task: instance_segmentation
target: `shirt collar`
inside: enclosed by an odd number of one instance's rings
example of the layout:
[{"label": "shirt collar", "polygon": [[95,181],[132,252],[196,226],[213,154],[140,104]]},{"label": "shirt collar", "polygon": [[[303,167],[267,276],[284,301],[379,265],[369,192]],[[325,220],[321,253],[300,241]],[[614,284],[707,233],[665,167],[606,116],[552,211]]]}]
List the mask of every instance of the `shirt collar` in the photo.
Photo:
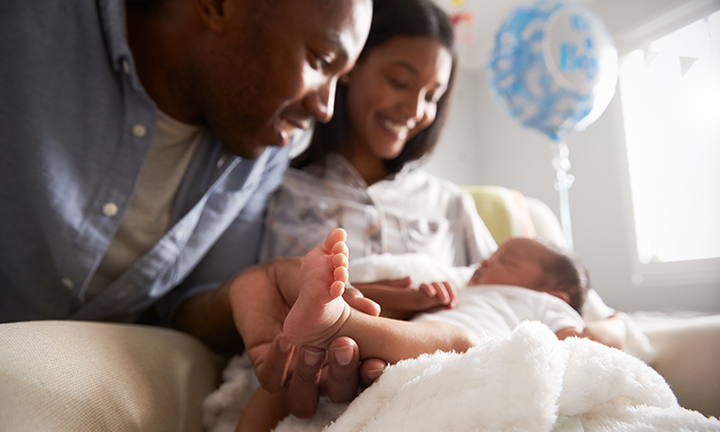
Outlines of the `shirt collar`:
[{"label": "shirt collar", "polygon": [[[366,182],[351,163],[345,157],[338,153],[330,153],[325,160],[325,171],[323,177],[327,180],[337,182],[351,186],[356,187],[366,188],[401,180],[420,165],[420,161],[415,161],[408,163],[397,173],[391,174],[384,179],[379,181],[371,186],[368,186]],[[316,175],[320,174],[320,167],[316,165],[308,168],[308,171]]]},{"label": "shirt collar", "polygon": [[101,24],[105,38],[105,43],[109,53],[111,62],[112,69],[120,73],[124,73],[128,75],[134,88],[138,89],[142,87],[135,72],[134,60],[127,40],[126,25],[126,12],[124,0],[96,0],[97,2]]}]

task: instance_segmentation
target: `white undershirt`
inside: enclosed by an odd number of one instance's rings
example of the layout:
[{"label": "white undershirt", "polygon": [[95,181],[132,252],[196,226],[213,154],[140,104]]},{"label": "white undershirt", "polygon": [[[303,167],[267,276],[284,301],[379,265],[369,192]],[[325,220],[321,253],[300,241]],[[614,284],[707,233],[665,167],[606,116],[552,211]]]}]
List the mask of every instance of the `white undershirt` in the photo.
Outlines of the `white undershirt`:
[{"label": "white undershirt", "polygon": [[110,246],[87,288],[86,296],[87,300],[98,294],[148,251],[164,234],[168,228],[173,199],[194,152],[203,136],[203,128],[183,123],[158,110],[158,116],[154,135],[140,174],[139,181],[122,222],[112,241]]}]

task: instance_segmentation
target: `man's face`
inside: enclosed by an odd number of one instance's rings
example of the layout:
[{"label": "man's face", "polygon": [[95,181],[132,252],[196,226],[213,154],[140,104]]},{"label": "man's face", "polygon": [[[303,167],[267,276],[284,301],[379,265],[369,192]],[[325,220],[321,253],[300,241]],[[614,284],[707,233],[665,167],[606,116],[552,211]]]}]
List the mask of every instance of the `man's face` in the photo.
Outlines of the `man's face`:
[{"label": "man's face", "polygon": [[[257,158],[268,145],[282,146],[288,144],[295,130],[308,128],[313,118],[325,123],[331,119],[337,78],[351,69],[360,53],[369,31],[372,12],[371,0],[249,0],[242,6],[228,9],[231,13],[225,19],[236,20],[217,36],[205,57],[210,60],[201,70],[203,88],[199,93],[203,121],[231,152],[247,158]],[[224,0],[228,3],[243,3],[243,0]]]}]

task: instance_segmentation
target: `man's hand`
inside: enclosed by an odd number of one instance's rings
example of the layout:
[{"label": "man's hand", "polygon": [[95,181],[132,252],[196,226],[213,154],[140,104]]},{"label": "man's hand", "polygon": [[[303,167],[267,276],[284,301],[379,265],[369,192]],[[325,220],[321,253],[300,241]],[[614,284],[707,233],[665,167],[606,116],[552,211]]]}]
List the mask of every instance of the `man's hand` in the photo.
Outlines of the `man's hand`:
[{"label": "man's hand", "polygon": [[[282,326],[287,313],[297,297],[297,283],[299,279],[300,259],[281,260],[272,260],[264,264],[248,269],[226,284],[235,323],[245,343],[247,353],[251,360],[260,383],[266,390],[274,392],[287,387],[287,401],[291,412],[298,417],[308,417],[316,412],[320,388],[325,389],[334,402],[348,402],[356,396],[360,370],[365,371],[361,378],[364,383],[372,382],[386,366],[381,360],[369,361],[363,369],[359,369],[359,352],[356,343],[348,338],[339,338],[332,342],[327,351],[312,347],[293,347],[282,334]],[[352,287],[347,287],[344,298],[351,306],[366,313],[377,315],[380,307]]]},{"label": "man's hand", "polygon": [[[222,352],[231,352],[241,348],[243,343],[261,384],[267,391],[276,392],[284,388],[288,389],[287,401],[292,413],[299,417],[312,415],[316,411],[320,388],[325,389],[333,401],[344,402],[352,400],[357,393],[358,381],[368,385],[380,375],[387,364],[377,359],[367,360],[360,366],[358,346],[350,338],[339,338],[332,342],[328,351],[310,347],[296,347],[289,343],[282,333],[284,320],[297,296],[301,260],[297,258],[274,259],[247,269],[237,275],[217,290],[200,293],[185,301],[177,310],[175,323],[177,328],[194,335]],[[356,288],[347,287],[343,297],[351,306],[365,313],[378,315],[380,309],[376,302],[364,297]]]}]

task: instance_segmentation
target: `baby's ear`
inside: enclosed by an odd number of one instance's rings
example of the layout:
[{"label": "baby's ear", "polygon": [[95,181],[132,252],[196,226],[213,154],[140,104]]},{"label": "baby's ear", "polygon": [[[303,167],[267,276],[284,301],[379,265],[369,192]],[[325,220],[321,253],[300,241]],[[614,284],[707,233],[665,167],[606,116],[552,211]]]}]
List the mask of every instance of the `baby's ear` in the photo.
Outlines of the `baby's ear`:
[{"label": "baby's ear", "polygon": [[566,293],[567,292],[554,290],[555,291],[546,291],[547,293],[556,297],[559,298],[565,302],[569,304],[570,300],[570,296]]}]

